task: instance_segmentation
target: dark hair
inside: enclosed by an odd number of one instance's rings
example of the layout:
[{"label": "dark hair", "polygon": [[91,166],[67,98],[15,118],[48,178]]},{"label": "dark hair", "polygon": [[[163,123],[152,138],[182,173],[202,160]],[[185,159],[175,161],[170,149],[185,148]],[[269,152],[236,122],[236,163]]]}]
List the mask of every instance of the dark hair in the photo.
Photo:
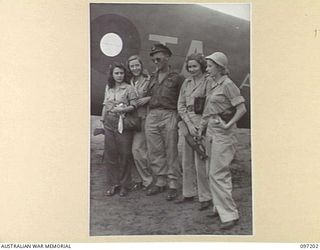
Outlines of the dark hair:
[{"label": "dark hair", "polygon": [[143,63],[141,59],[138,55],[133,55],[129,57],[127,61],[127,65],[129,78],[130,80],[133,76],[133,74],[131,72],[129,65],[130,61],[137,60],[138,60],[141,65],[141,75],[146,76],[144,77],[148,76],[147,72],[144,69]]},{"label": "dark hair", "polygon": [[123,70],[124,72],[124,80],[123,80],[126,84],[128,81],[128,73],[126,68],[123,64],[118,62],[113,62],[115,63],[110,64],[109,69],[109,74],[107,83],[109,87],[109,88],[113,88],[115,85],[115,81],[113,77],[113,72],[115,68],[119,68]]},{"label": "dark hair", "polygon": [[187,57],[185,67],[188,72],[189,72],[188,67],[188,62],[192,60],[193,60],[197,61],[200,65],[200,66],[202,73],[205,73],[207,65],[207,63],[203,54],[199,53],[194,53],[192,54]]}]

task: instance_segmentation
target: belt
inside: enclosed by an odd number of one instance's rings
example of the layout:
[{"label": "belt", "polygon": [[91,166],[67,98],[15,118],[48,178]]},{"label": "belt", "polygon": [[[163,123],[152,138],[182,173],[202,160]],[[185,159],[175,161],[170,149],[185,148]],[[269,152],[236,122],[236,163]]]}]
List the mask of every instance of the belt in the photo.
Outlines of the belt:
[{"label": "belt", "polygon": [[106,115],[109,116],[119,117],[119,114],[109,111],[108,112],[107,110]]},{"label": "belt", "polygon": [[173,109],[161,107],[149,107],[150,110],[165,110],[172,111],[176,111],[176,109]]}]

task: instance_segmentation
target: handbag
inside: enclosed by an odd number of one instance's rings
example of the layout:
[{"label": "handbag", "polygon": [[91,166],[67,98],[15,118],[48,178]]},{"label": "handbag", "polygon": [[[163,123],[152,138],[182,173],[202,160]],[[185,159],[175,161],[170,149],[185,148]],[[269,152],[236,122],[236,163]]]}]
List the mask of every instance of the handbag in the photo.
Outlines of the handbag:
[{"label": "handbag", "polygon": [[202,97],[195,97],[194,100],[194,113],[197,114],[201,114],[203,113],[206,99],[206,96]]},{"label": "handbag", "polygon": [[139,117],[137,112],[135,109],[134,111],[127,113],[126,114],[123,120],[124,129],[129,130],[141,131],[141,117]]},{"label": "handbag", "polygon": [[202,95],[200,96],[195,97],[194,100],[194,113],[197,114],[203,114],[204,109],[206,101],[206,88],[204,88],[203,91],[204,91]]}]

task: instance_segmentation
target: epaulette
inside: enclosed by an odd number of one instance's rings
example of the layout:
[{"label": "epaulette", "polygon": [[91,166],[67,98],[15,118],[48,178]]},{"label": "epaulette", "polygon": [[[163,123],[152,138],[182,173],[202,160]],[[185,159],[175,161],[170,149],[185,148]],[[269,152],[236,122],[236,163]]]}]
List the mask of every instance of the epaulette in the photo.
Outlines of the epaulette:
[{"label": "epaulette", "polygon": [[192,82],[192,76],[189,76],[185,78],[184,81],[190,82],[191,80]]},{"label": "epaulette", "polygon": [[223,81],[221,84],[221,85],[225,85],[234,84],[234,82],[227,76]]}]

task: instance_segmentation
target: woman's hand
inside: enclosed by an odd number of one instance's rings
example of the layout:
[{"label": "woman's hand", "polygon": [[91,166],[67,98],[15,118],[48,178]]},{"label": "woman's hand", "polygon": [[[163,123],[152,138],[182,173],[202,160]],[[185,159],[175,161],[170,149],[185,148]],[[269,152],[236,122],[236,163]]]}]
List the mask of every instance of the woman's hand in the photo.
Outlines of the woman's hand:
[{"label": "woman's hand", "polygon": [[229,126],[222,120],[220,116],[218,116],[216,120],[216,126],[218,127],[226,130],[229,129]]},{"label": "woman's hand", "polygon": [[197,128],[196,138],[200,139],[201,138],[203,137],[203,131],[200,127],[198,130]]},{"label": "woman's hand", "polygon": [[137,104],[138,106],[142,106],[148,103],[151,98],[152,97],[143,97],[137,100]]},{"label": "woman's hand", "polygon": [[130,112],[134,110],[134,106],[119,105],[115,107],[110,111],[112,112],[120,114],[122,114]]},{"label": "woman's hand", "polygon": [[193,137],[197,137],[198,135],[198,129],[193,125],[188,125],[189,132]]},{"label": "woman's hand", "polygon": [[124,113],[125,111],[125,107],[114,107],[111,111],[115,113]]}]

